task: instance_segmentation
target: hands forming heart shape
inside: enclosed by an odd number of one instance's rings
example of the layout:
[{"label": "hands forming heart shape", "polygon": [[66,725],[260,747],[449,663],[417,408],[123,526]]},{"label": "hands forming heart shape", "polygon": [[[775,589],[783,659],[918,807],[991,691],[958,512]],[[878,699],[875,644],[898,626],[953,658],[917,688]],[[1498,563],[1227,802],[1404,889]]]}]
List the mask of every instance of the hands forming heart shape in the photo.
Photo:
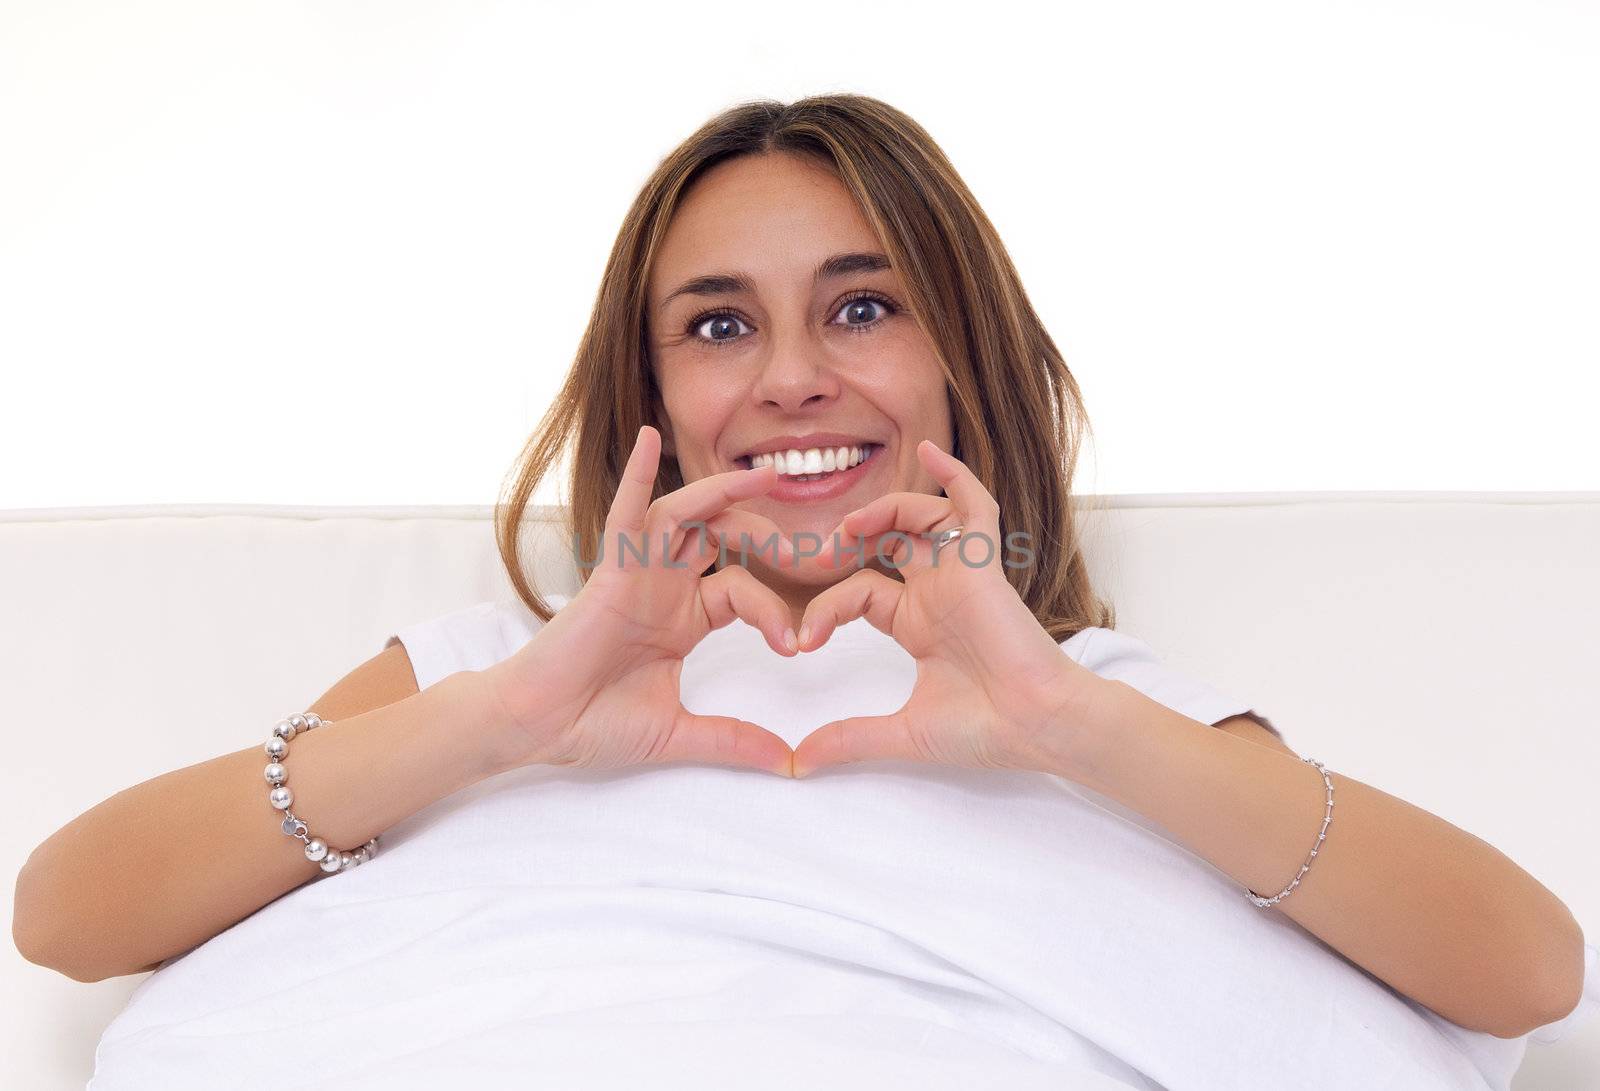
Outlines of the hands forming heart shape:
[{"label": "hands forming heart shape", "polygon": [[[946,495],[889,492],[848,515],[829,536],[817,563],[834,566],[876,554],[890,560],[905,582],[865,566],[817,594],[806,608],[798,635],[784,600],[738,563],[702,576],[718,555],[720,539],[775,542],[778,564],[797,564],[795,549],[771,520],[730,506],[768,491],[779,476],[771,466],[710,475],[651,502],[660,454],[660,434],[648,425],[640,430],[606,520],[605,539],[618,545],[615,558],[596,565],[582,589],[518,652],[483,672],[505,714],[493,746],[506,769],[533,763],[604,769],[677,760],[749,767],[795,778],[831,765],[878,759],[904,759],[988,769],[1046,769],[1072,727],[1072,713],[1098,680],[1053,641],[1005,577],[999,505],[965,465],[927,440],[916,449],[923,464]],[[711,631],[739,619],[761,631],[774,652],[788,657],[821,648],[838,626],[862,617],[900,644],[916,661],[916,682],[906,705],[890,715],[848,718],[819,726],[794,749],[766,728],[733,717],[692,714],[680,703],[679,682],[684,657]],[[961,536],[936,551],[933,537],[957,526]]]}]

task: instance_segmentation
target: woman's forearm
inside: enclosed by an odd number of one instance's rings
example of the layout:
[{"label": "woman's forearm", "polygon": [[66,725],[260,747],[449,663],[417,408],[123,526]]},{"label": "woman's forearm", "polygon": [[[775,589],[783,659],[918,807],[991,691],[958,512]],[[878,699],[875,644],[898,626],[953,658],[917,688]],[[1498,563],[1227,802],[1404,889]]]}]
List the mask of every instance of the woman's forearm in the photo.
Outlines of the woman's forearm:
[{"label": "woman's forearm", "polygon": [[[116,794],[67,824],[35,849],[19,874],[15,890],[14,939],[24,957],[84,982],[135,973],[202,943],[283,894],[320,875],[319,865],[305,858],[304,843],[281,832],[281,813],[270,807],[265,779],[267,724],[243,733],[261,736],[256,745],[153,778]],[[473,741],[499,714],[479,671],[449,676],[419,693],[293,738],[286,763],[294,813],[309,822],[311,834],[340,849],[353,849],[417,810],[496,771],[488,754]]]},{"label": "woman's forearm", "polygon": [[[1461,1026],[1509,1039],[1565,1016],[1578,1002],[1583,972],[1583,933],[1564,902],[1494,847],[1420,808],[1333,770],[1335,810],[1322,847],[1294,893],[1264,912],[1281,912],[1390,986]],[[1067,750],[1049,771],[1073,780],[1159,823],[1198,855],[1261,896],[1270,897],[1286,887],[1306,861],[1326,813],[1326,790],[1318,770],[1292,754],[1217,731],[1174,711],[1124,683],[1105,680],[1073,712],[1076,722],[1052,733]]]}]

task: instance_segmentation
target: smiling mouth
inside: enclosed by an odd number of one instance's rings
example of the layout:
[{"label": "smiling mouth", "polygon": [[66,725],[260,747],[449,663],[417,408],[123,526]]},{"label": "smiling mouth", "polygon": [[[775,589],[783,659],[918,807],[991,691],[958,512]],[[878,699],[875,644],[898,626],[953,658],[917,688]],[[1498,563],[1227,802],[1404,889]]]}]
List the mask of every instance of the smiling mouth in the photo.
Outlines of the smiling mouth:
[{"label": "smiling mouth", "polygon": [[780,477],[796,481],[811,481],[823,479],[858,466],[872,458],[884,445],[875,443],[868,444],[771,452],[750,456],[741,456],[735,460],[741,468],[748,469],[770,464],[775,466]]}]

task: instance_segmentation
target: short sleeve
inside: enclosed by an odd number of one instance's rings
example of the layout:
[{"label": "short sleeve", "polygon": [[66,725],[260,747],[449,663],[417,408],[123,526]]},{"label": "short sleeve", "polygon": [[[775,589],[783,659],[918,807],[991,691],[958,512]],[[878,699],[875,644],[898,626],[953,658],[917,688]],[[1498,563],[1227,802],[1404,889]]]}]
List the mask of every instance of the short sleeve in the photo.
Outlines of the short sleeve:
[{"label": "short sleeve", "polygon": [[[482,670],[510,656],[530,640],[542,625],[540,620],[520,599],[484,601],[399,628],[389,635],[382,646],[386,649],[397,643],[403,645],[411,662],[419,690],[427,688],[451,674],[469,670]],[[567,600],[562,596],[550,596],[546,599],[555,610]]]},{"label": "short sleeve", "polygon": [[486,601],[398,628],[384,643],[385,649],[398,642],[403,645],[410,659],[419,690],[428,688],[449,675],[464,670],[480,670],[494,663],[499,650],[498,627],[495,621],[496,602]]},{"label": "short sleeve", "polygon": [[1213,725],[1232,716],[1247,715],[1282,740],[1282,733],[1266,718],[1247,703],[1166,665],[1149,644],[1128,634],[1101,627],[1090,627],[1063,643],[1063,648],[1082,665],[1103,677],[1125,683],[1169,708],[1207,725]]}]

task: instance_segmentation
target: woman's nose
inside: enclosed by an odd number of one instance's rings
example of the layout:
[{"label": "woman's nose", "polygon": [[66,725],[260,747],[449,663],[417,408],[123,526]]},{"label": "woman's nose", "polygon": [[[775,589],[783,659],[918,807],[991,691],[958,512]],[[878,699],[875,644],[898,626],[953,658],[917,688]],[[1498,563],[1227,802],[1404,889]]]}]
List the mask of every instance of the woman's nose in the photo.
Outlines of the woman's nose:
[{"label": "woman's nose", "polygon": [[785,410],[797,409],[819,398],[833,398],[839,393],[839,379],[831,364],[819,346],[792,342],[775,346],[763,365],[756,383],[755,393],[759,401]]}]

